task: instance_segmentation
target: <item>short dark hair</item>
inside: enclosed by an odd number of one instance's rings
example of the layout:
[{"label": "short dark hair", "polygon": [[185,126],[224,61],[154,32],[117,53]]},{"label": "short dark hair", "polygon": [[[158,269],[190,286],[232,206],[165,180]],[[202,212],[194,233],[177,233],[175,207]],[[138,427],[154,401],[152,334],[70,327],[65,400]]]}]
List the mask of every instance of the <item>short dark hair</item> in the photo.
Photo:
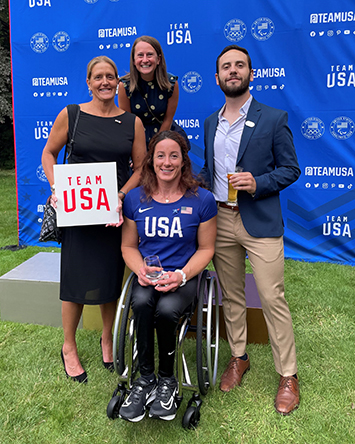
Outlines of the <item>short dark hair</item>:
[{"label": "short dark hair", "polygon": [[232,50],[236,50],[241,52],[247,55],[247,58],[250,71],[252,70],[252,64],[250,56],[247,50],[244,48],[237,45],[230,45],[226,47],[222,50],[222,51],[217,58],[216,63],[216,72],[218,75],[219,71],[219,61],[222,56],[227,52]]}]

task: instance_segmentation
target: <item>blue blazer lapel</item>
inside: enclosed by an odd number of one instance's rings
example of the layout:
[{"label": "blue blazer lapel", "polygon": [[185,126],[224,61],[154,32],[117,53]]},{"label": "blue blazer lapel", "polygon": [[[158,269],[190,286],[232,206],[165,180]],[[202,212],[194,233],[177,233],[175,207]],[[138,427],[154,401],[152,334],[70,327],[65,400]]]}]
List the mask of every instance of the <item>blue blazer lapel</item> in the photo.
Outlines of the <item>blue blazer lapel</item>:
[{"label": "blue blazer lapel", "polygon": [[[253,134],[258,123],[259,119],[261,115],[261,108],[258,102],[253,98],[252,102],[249,109],[246,119],[246,121],[241,139],[238,155],[237,161],[237,165],[242,157],[248,145],[250,139]],[[248,126],[247,122],[251,122],[255,124],[254,126]]]},{"label": "blue blazer lapel", "polygon": [[213,153],[214,140],[217,127],[218,123],[218,112],[214,113],[212,116],[208,132],[208,139],[211,144],[212,150]]},{"label": "blue blazer lapel", "polygon": [[[209,123],[207,139],[207,145],[209,160],[211,166],[213,169],[214,163],[214,141],[218,123],[218,117],[219,109],[218,111],[214,113],[211,117],[211,121]],[[213,170],[212,173],[213,175]]]}]

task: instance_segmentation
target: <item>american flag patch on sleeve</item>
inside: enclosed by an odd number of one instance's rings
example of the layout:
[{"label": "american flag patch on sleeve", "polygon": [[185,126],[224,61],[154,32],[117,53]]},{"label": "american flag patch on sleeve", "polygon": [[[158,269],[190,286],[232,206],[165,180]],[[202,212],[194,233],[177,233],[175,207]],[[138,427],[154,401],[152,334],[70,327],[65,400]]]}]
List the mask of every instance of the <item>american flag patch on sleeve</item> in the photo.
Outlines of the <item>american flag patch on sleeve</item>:
[{"label": "american flag patch on sleeve", "polygon": [[191,207],[182,206],[181,209],[181,214],[192,214],[193,208]]}]

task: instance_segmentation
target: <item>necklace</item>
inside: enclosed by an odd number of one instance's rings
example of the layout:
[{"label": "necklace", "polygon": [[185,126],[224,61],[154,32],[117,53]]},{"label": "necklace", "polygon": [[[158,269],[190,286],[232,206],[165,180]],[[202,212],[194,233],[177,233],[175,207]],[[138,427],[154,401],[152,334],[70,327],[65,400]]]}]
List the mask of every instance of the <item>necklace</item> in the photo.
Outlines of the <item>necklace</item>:
[{"label": "necklace", "polygon": [[166,202],[164,203],[169,203],[171,199],[176,193],[177,192],[174,192],[166,196],[165,196],[161,193],[159,191],[158,195],[160,195],[162,200]]}]

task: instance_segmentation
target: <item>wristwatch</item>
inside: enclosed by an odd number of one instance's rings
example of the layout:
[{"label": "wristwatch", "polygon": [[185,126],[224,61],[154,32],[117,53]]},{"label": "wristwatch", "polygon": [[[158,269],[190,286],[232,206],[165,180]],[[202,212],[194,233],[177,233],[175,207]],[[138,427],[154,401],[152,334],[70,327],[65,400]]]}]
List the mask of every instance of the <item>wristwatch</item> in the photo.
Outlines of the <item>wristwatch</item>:
[{"label": "wristwatch", "polygon": [[186,275],[184,271],[180,269],[175,269],[175,272],[177,272],[181,274],[182,276],[182,281],[180,285],[180,287],[184,286],[186,283]]}]

